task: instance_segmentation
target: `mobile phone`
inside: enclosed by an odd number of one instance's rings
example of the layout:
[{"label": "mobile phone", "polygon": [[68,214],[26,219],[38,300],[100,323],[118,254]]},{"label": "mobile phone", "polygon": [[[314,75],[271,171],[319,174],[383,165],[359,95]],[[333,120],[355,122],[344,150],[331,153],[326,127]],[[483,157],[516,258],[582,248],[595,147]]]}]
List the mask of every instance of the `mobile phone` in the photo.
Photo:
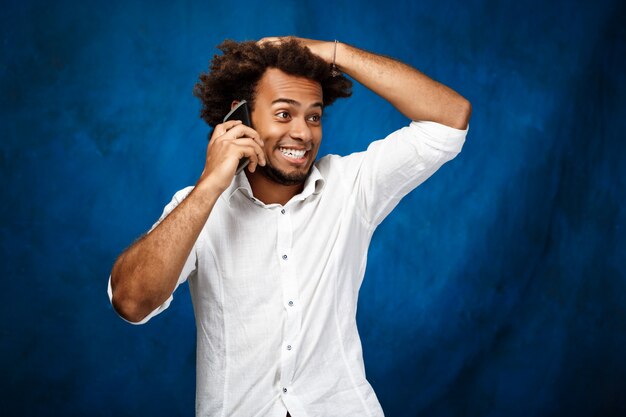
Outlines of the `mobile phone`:
[{"label": "mobile phone", "polygon": [[[247,104],[246,100],[241,100],[236,107],[232,108],[230,112],[225,116],[223,122],[230,120],[240,120],[245,125],[252,128],[250,117],[248,104]],[[238,174],[250,163],[249,158],[242,158],[239,162],[236,172]]]}]

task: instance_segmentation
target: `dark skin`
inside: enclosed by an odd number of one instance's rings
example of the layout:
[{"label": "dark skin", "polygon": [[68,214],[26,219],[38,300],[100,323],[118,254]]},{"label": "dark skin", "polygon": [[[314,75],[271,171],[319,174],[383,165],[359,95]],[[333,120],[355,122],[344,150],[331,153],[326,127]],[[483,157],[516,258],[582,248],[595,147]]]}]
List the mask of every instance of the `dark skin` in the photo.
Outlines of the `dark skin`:
[{"label": "dark skin", "polygon": [[[322,137],[321,119],[323,108],[322,88],[316,81],[289,75],[275,68],[269,68],[258,83],[255,107],[251,115],[253,125],[263,140],[267,165],[246,174],[250,183],[255,197],[267,204],[278,203],[283,205],[302,190],[304,181],[317,156]],[[267,175],[267,171],[270,166],[279,173],[280,177],[288,179],[287,184],[278,182],[276,178]]]},{"label": "dark skin", "polygon": [[[165,301],[173,291],[186,260],[220,195],[232,183],[240,158],[250,158],[246,174],[256,198],[267,204],[285,204],[302,190],[307,174],[317,155],[322,137],[321,116],[323,109],[322,89],[317,81],[289,75],[277,69],[268,68],[256,86],[255,105],[251,115],[254,130],[238,121],[229,121],[216,126],[208,146],[204,169],[192,192],[150,233],[144,236],[120,255],[111,272],[112,302],[118,313],[129,321],[139,322]],[[344,72],[388,101],[411,120],[425,120],[437,122],[458,129],[466,129],[471,111],[469,102],[449,88],[431,79],[413,68],[394,60],[367,52],[345,44],[297,38],[298,41],[330,64],[335,56],[335,64]],[[258,43],[281,42],[285,38],[264,38]]]}]

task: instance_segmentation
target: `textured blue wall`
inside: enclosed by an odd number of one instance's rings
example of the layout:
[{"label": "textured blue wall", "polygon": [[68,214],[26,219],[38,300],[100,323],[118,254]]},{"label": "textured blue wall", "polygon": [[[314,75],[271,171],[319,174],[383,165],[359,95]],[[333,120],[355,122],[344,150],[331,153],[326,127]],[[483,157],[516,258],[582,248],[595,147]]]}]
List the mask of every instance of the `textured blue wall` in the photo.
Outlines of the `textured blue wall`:
[{"label": "textured blue wall", "polygon": [[[150,226],[175,191],[194,182],[202,169],[208,129],[198,118],[199,105],[190,90],[223,38],[247,39],[286,34],[343,41],[408,62],[468,97],[475,108],[464,152],[403,201],[375,234],[359,305],[359,321],[368,375],[388,416],[626,416],[626,251],[625,226],[626,132],[625,5],[619,1],[506,2],[471,0],[460,2],[333,2],[236,2],[136,2],[3,1],[0,17],[0,182],[3,193],[0,234],[2,288],[0,352],[2,416],[47,415],[193,415],[195,370],[195,330],[187,286],[181,287],[171,309],[141,328],[125,324],[112,311],[104,290],[114,257]],[[326,120],[323,153],[345,153],[364,149],[369,142],[406,123],[401,114],[358,85],[353,98],[333,105]]]}]

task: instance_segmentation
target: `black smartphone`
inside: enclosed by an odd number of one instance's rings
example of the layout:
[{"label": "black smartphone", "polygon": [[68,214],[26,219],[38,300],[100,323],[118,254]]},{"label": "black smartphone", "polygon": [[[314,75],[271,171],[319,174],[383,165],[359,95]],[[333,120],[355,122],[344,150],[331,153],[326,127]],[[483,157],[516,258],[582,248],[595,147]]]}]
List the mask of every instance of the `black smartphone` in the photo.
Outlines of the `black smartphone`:
[{"label": "black smartphone", "polygon": [[[250,119],[249,108],[246,100],[241,100],[236,107],[232,108],[230,112],[225,116],[223,122],[230,120],[239,120],[248,127],[252,127]],[[236,173],[239,174],[249,163],[249,158],[242,158],[239,162]]]}]

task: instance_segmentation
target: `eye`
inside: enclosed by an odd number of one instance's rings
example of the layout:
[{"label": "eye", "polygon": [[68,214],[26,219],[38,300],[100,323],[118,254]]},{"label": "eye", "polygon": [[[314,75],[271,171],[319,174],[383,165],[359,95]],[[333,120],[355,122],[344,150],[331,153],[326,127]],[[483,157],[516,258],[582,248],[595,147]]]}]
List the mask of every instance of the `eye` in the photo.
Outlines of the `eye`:
[{"label": "eye", "polygon": [[285,120],[289,118],[290,116],[288,112],[286,111],[281,111],[277,113],[276,112],[276,116],[280,119],[284,119]]},{"label": "eye", "polygon": [[313,122],[314,123],[319,123],[321,120],[321,115],[319,114],[314,114],[308,117],[309,121]]}]

